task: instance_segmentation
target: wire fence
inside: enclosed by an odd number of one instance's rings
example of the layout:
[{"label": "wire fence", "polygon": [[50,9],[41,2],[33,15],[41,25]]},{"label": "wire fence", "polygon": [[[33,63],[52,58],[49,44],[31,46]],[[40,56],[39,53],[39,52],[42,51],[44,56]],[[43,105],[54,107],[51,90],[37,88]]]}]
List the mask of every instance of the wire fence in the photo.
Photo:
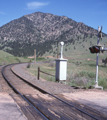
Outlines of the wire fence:
[{"label": "wire fence", "polygon": [[51,76],[55,77],[55,75],[50,74],[40,70],[40,67],[38,67],[38,81],[40,78],[40,72]]}]

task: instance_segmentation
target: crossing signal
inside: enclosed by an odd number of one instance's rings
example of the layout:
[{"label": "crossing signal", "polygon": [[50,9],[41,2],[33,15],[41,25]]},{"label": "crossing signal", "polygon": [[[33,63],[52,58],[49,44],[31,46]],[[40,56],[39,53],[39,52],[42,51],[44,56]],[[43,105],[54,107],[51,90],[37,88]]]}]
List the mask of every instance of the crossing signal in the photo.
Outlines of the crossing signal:
[{"label": "crossing signal", "polygon": [[92,54],[96,53],[100,53],[100,46],[91,46],[93,47],[89,47],[89,49]]}]

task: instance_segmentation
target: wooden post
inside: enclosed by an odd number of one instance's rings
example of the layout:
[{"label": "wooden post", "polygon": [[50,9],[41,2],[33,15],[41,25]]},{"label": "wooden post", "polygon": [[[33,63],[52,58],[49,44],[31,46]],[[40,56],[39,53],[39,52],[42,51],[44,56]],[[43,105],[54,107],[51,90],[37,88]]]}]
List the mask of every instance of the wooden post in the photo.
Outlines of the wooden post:
[{"label": "wooden post", "polygon": [[38,67],[38,79],[39,81],[40,73],[40,67]]},{"label": "wooden post", "polygon": [[34,49],[34,60],[36,66],[36,49]]}]

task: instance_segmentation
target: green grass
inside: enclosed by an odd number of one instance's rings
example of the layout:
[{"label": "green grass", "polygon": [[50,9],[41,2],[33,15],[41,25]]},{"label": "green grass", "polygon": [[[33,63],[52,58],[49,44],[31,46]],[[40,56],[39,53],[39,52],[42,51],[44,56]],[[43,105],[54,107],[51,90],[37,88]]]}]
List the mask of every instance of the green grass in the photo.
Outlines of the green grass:
[{"label": "green grass", "polygon": [[[97,44],[97,37],[93,38],[95,37],[91,38],[84,39],[86,40],[84,42],[83,39],[81,39],[78,41],[76,40],[74,44],[72,43],[68,43],[64,45],[64,49],[63,54],[64,58],[68,58],[69,60],[71,59],[75,60],[86,59],[90,58],[91,59],[95,59],[96,55],[95,57],[95,54],[90,54],[89,47],[93,45],[95,45]],[[45,57],[50,56],[54,56],[53,60],[54,59],[55,59],[57,55],[57,50],[56,52],[57,46],[55,45],[57,44],[53,45],[53,51],[52,53],[50,49],[50,51],[45,53],[44,56]],[[100,41],[101,46],[102,45],[106,44],[105,45],[106,48],[107,46],[107,41],[106,43],[107,39],[107,36],[105,39],[104,37],[102,41]],[[101,59],[107,57],[107,53],[105,51],[103,55],[101,52],[100,57],[100,58],[98,59],[103,60]],[[90,41],[92,44],[92,45],[90,45]],[[75,47],[77,49],[74,49],[74,45]],[[59,46],[59,50],[60,52],[60,48]],[[67,52],[66,50],[67,48]]]},{"label": "green grass", "polygon": [[0,65],[5,65],[13,63],[19,63],[24,62],[28,62],[30,60],[28,58],[18,57],[16,57],[12,55],[1,50],[0,51]]},{"label": "green grass", "polygon": [[[68,59],[67,72],[67,84],[71,85],[82,86],[83,86],[87,88],[91,85],[95,85],[95,81],[96,67],[96,54],[91,54],[89,50],[90,44],[91,41],[92,45],[96,45],[97,41],[97,37],[92,37],[94,38],[87,38],[83,43],[83,39],[78,40],[80,41],[75,41],[75,43],[73,44],[68,43],[64,45],[64,50],[63,54],[64,58]],[[107,89],[107,66],[104,66],[103,62],[102,64],[102,59],[105,59],[107,56],[107,52],[105,51],[104,53],[100,53],[99,56],[99,76],[98,81],[99,79],[99,85],[104,87],[104,89]],[[37,76],[37,67],[40,66],[40,69],[51,74],[55,75],[55,65],[51,65],[47,63],[43,64],[39,64],[35,66],[31,66],[31,68],[30,69],[26,69],[28,70],[33,73],[33,74]],[[57,54],[56,56],[57,50],[56,45],[53,45],[53,53],[51,49],[50,51],[45,53],[43,57],[48,60],[52,60],[56,59]],[[49,76],[42,73],[41,72],[41,77],[46,80],[50,80],[55,81],[55,78]],[[99,43],[102,45],[104,45],[104,43],[106,48],[107,46],[107,38],[103,38],[103,40]],[[75,50],[74,48],[75,45]],[[60,48],[59,49],[60,51]]]},{"label": "green grass", "polygon": [[[95,62],[86,62],[88,63],[84,62],[82,63],[77,65],[75,62],[68,62],[67,73],[67,79],[66,81],[68,85],[75,86],[81,86],[87,88],[88,88],[92,85],[95,85],[95,80],[96,74],[95,76],[96,71],[96,67],[94,63]],[[45,71],[43,72],[49,73],[53,75],[55,75],[55,64],[49,63],[39,63],[35,65],[30,65],[32,66],[28,69],[27,67],[26,70],[27,70],[32,73],[32,74],[36,76],[38,75],[38,71],[37,70],[39,66],[40,68],[40,70]],[[107,67],[105,67],[102,65],[100,65],[99,68],[99,76],[98,81],[99,79],[99,85],[104,87],[104,89],[107,89],[107,77],[106,70],[107,72]],[[43,73],[40,73],[40,77],[46,80],[51,81],[55,81],[55,77],[52,77]],[[101,71],[102,70],[104,71]]]},{"label": "green grass", "polygon": [[[83,39],[78,40],[80,41],[75,41],[75,43],[73,44],[68,43],[64,45],[64,49],[63,54],[64,58],[68,59],[67,68],[67,84],[72,85],[79,86],[83,86],[87,88],[91,85],[94,85],[95,83],[96,65],[96,54],[91,54],[88,48],[90,47],[90,42],[94,45],[96,45],[97,41],[97,37],[93,38],[87,38],[83,43]],[[0,51],[0,65],[5,65],[13,63],[17,63],[24,62],[34,61],[34,59],[29,59],[26,57],[16,57],[3,51]],[[105,59],[107,56],[107,52],[105,51],[104,53],[100,53],[99,56],[99,75],[98,82],[99,80],[99,85],[104,87],[104,89],[107,89],[107,66],[104,66],[103,62],[102,64],[102,59]],[[55,75],[55,64],[53,63],[39,63],[41,64],[31,65],[30,68],[26,68],[26,70],[27,70],[36,76],[37,76],[37,69],[39,66],[41,70],[50,74]],[[37,58],[37,61],[44,61],[49,60],[47,61],[55,60],[56,58],[57,49],[56,45],[53,45],[53,52],[51,49],[50,51],[45,53],[44,56]],[[46,80],[53,81],[55,81],[55,78],[42,73],[40,73],[40,77]],[[103,46],[104,43],[106,48],[107,46],[107,38],[102,38],[104,39],[100,42]],[[60,52],[60,48],[59,46],[59,50]],[[75,50],[74,48],[75,45]]]},{"label": "green grass", "polygon": [[[40,70],[50,74],[55,75],[55,65],[53,65],[50,63],[36,63],[38,64],[34,64],[29,67],[31,68],[26,68],[26,70],[36,76],[38,75],[38,67],[40,67]],[[40,76],[41,78],[46,80],[49,81],[55,81],[55,77],[50,76],[40,72]]]}]

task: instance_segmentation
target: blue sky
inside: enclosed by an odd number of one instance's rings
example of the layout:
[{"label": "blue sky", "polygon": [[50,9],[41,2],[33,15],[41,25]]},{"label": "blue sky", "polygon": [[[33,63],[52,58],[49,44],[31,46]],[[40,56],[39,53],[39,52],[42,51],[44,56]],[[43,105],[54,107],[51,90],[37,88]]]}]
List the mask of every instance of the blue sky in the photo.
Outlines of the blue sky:
[{"label": "blue sky", "polygon": [[107,34],[107,0],[0,0],[0,27],[9,22],[12,20],[22,17],[24,15],[29,14],[40,11],[38,12],[50,13],[61,16],[66,16],[78,22],[83,22],[83,23],[96,29],[97,29],[99,25],[100,27],[102,24],[103,28],[103,32]]}]

